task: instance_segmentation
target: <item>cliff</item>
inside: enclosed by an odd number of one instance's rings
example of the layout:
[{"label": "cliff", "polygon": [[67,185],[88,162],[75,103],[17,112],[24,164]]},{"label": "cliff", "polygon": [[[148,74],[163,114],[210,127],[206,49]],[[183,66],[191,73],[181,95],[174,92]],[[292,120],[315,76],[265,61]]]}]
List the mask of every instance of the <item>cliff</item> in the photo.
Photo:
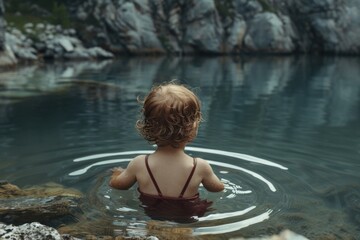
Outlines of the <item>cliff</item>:
[{"label": "cliff", "polygon": [[[60,3],[65,5],[71,22],[75,26],[78,36],[87,48],[98,46],[117,54],[149,54],[164,53],[187,54],[224,54],[257,53],[283,54],[302,53],[359,54],[360,50],[360,2],[356,0],[230,0],[224,1],[216,0],[82,0],[65,0]],[[3,43],[4,28],[0,26],[0,44]],[[3,20],[3,8],[1,7],[0,24]]]},{"label": "cliff", "polygon": [[4,9],[3,0],[0,0],[0,51],[3,51],[4,49],[5,33],[5,28],[4,13]]},{"label": "cliff", "polygon": [[[360,2],[356,0],[233,0],[226,1],[216,0],[147,0],[117,1],[88,0],[84,1],[68,1],[68,5],[72,18],[87,24],[82,30],[82,36],[90,36],[82,39],[91,45],[102,45],[114,51],[135,53],[158,52],[199,53],[212,53],[216,54],[250,52],[273,53],[313,52],[328,53],[343,53],[348,54],[359,53],[360,47],[360,14]],[[88,24],[91,20],[94,24]]]}]

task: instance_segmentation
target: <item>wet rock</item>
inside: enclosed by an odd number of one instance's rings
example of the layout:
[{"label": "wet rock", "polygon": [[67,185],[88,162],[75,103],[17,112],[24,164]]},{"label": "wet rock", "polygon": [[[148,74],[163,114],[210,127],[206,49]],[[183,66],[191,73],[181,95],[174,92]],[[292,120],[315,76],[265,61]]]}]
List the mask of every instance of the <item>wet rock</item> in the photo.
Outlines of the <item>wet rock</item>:
[{"label": "wet rock", "polygon": [[29,46],[28,38],[18,30],[17,29],[13,29],[13,31],[5,33],[6,44],[5,45],[12,50],[17,58],[24,60],[32,61],[37,60],[36,51],[32,46]]},{"label": "wet rock", "polygon": [[228,33],[229,37],[227,38],[227,42],[225,46],[227,48],[223,50],[229,53],[233,53],[240,52],[242,49],[244,39],[247,28],[247,24],[246,23],[243,19],[239,18],[235,18],[233,23],[232,24],[230,28],[229,26]]},{"label": "wet rock", "polygon": [[74,47],[69,39],[62,37],[64,38],[60,38],[58,41],[59,45],[62,47],[63,47],[66,52],[70,52],[74,50]]},{"label": "wet rock", "polygon": [[15,28],[9,28],[5,33],[6,42],[4,43],[14,54],[19,61],[35,61],[43,58],[54,59],[62,59],[66,58],[75,59],[84,59],[86,60],[97,59],[114,58],[113,54],[99,47],[93,48],[85,48],[81,40],[76,37],[76,29],[62,29],[60,25],[55,25],[39,23],[35,25],[31,23],[28,23],[24,25],[25,30],[23,32]]},{"label": "wet rock", "polygon": [[0,67],[5,66],[9,66],[14,65],[18,63],[18,61],[13,51],[7,46],[5,46],[3,51],[0,51]]},{"label": "wet rock", "polygon": [[332,187],[318,192],[323,196],[327,203],[335,208],[339,208],[339,205],[348,214],[348,218],[356,225],[359,226],[360,222],[360,185],[341,185],[343,186]]},{"label": "wet rock", "polygon": [[[248,238],[248,240],[307,240],[309,239],[301,235],[295,233],[289,230],[284,230],[278,235],[274,235],[266,237],[252,238]],[[231,240],[245,240],[245,238],[231,238]]]},{"label": "wet rock", "polygon": [[0,223],[0,239],[25,240],[37,239],[58,240],[81,240],[71,236],[66,235],[62,236],[55,229],[41,224],[36,222],[31,223],[27,223],[19,226],[7,225]]},{"label": "wet rock", "polygon": [[154,221],[148,221],[147,224],[147,228],[150,234],[158,236],[160,236],[166,239],[170,236],[171,236],[175,239],[180,236],[183,238],[191,238],[192,232],[193,234],[193,229],[189,227],[178,227],[174,228],[173,226],[168,226],[162,222]]},{"label": "wet rock", "polygon": [[49,184],[23,189],[9,183],[3,182],[0,186],[0,217],[3,222],[10,224],[18,224],[35,221],[43,223],[56,222],[61,222],[62,217],[68,220],[72,220],[76,214],[81,213],[80,205],[82,197],[81,193],[72,189],[64,189],[61,185],[53,184]]}]

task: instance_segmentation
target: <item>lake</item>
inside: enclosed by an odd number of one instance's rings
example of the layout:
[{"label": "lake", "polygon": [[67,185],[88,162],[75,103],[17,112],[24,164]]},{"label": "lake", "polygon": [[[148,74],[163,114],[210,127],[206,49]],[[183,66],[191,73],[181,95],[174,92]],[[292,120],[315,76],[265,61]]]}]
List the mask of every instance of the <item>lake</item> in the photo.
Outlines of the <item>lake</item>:
[{"label": "lake", "polygon": [[[0,177],[21,187],[37,185],[52,182],[80,190],[85,195],[84,214],[74,226],[90,232],[132,236],[144,236],[148,234],[160,234],[170,229],[180,234],[189,234],[202,239],[227,239],[233,237],[250,237],[277,233],[283,229],[289,229],[312,239],[360,239],[360,58],[342,57],[295,56],[246,56],[234,58],[229,57],[179,58],[161,57],[157,58],[147,57],[120,58],[113,61],[95,62],[62,62],[20,66],[0,73]],[[140,111],[136,98],[146,95],[152,85],[173,79],[177,79],[195,90],[202,102],[202,112],[205,120],[200,127],[198,137],[185,149],[189,154],[207,159],[226,186],[223,193],[209,193],[201,187],[200,192],[201,197],[213,201],[212,210],[195,222],[183,224],[172,222],[153,223],[140,207],[136,187],[124,192],[108,188],[109,169],[116,166],[126,167],[128,161],[138,154],[153,152],[155,147],[143,140],[134,127]]]}]

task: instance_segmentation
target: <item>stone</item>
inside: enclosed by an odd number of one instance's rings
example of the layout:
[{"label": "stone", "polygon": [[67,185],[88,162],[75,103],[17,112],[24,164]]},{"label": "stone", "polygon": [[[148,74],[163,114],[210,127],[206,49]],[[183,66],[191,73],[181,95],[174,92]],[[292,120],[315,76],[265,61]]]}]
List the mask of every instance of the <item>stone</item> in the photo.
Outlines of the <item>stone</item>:
[{"label": "stone", "polygon": [[[275,235],[262,237],[256,238],[248,238],[248,240],[309,240],[309,239],[301,235],[295,233],[289,230],[283,230],[279,235]],[[229,240],[247,240],[244,238],[232,238]]]},{"label": "stone", "polygon": [[246,49],[255,52],[265,52],[284,53],[288,53],[292,52],[295,48],[292,39],[293,35],[293,31],[289,25],[285,24],[279,16],[273,13],[267,12],[263,12],[255,15],[253,19],[249,23],[248,30],[244,41]]},{"label": "stone", "polygon": [[39,24],[36,24],[36,29],[41,30],[45,29],[45,24],[41,23],[37,23]]},{"label": "stone", "polygon": [[7,225],[0,223],[0,239],[25,240],[39,239],[56,240],[80,240],[80,239],[67,235],[60,235],[56,229],[46,226],[36,222],[28,223],[18,226],[11,225]]},{"label": "stone", "polygon": [[5,22],[4,16],[5,10],[3,0],[0,0],[0,55],[2,50],[3,51],[4,50],[5,40],[6,20]]},{"label": "stone", "polygon": [[112,58],[115,56],[112,53],[108,52],[103,49],[99,47],[95,47],[87,49],[87,51],[91,57],[96,58]]},{"label": "stone", "polygon": [[44,223],[60,221],[62,217],[70,218],[81,211],[79,205],[82,198],[82,194],[75,190],[63,188],[61,185],[53,184],[48,184],[40,186],[35,186],[30,188],[22,189],[10,183],[5,183],[0,185],[0,216],[3,222],[10,224],[20,224],[34,221]]},{"label": "stone", "polygon": [[213,1],[205,0],[198,0],[200,1],[195,1],[193,5],[190,9],[186,14],[184,18],[185,23],[187,27],[186,28],[184,34],[184,43],[192,47],[196,52],[215,53],[221,53],[221,44],[223,33],[223,29],[217,12]]},{"label": "stone", "polygon": [[58,44],[67,52],[71,52],[74,51],[74,47],[69,39],[65,37],[61,37],[57,39]]},{"label": "stone", "polygon": [[239,52],[242,48],[243,43],[245,35],[247,29],[247,25],[245,21],[239,18],[235,18],[233,23],[229,31],[229,36],[227,39],[226,45],[226,49],[225,51],[229,53]]},{"label": "stone", "polygon": [[15,65],[19,62],[18,61],[16,57],[11,48],[7,45],[6,44],[3,51],[0,51],[0,67],[7,66]]}]

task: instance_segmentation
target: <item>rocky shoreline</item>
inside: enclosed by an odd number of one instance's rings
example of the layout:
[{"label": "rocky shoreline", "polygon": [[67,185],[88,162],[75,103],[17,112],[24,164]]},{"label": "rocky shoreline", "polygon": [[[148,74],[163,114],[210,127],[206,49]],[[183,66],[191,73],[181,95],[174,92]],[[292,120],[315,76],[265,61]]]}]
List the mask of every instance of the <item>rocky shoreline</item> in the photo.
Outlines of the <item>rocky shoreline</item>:
[{"label": "rocky shoreline", "polygon": [[[79,238],[72,236],[68,234],[60,234],[57,230],[53,228],[36,222],[32,222],[18,226],[10,225],[0,224],[0,235],[1,239],[24,240],[22,239],[53,240],[101,240],[138,240],[142,240],[176,239],[180,239],[170,233],[169,233],[167,237],[158,237],[154,236],[142,237],[132,237],[118,236],[114,237],[110,236],[100,236],[88,235],[83,238]],[[278,235],[266,236],[258,238],[251,238],[247,240],[309,240],[308,239],[289,230],[284,230]],[[231,240],[246,240],[245,238],[231,238]],[[193,239],[191,238],[180,238],[183,239]]]},{"label": "rocky shoreline", "polygon": [[[90,0],[82,1],[66,0],[62,3],[69,15],[69,21],[76,27],[67,29],[61,26],[47,23],[27,23],[21,31],[5,21],[5,2],[0,0],[0,58],[2,65],[24,60],[53,59],[84,59],[111,58],[117,55],[156,54],[174,54],[178,55],[191,54],[210,54],[214,55],[235,54],[292,54],[296,53],[325,54],[360,54],[360,48],[360,13],[360,2],[353,0],[346,1],[300,0],[233,0],[229,1],[209,0],[185,1],[176,0],[168,1],[149,0],[115,1]],[[38,5],[29,5],[36,15],[52,15]]]},{"label": "rocky shoreline", "polygon": [[[81,219],[82,211],[81,206],[83,199],[82,194],[76,190],[65,188],[59,184],[51,183],[39,186],[35,186],[23,189],[6,181],[0,181],[0,239],[37,239],[58,240],[103,239],[110,240],[133,239],[145,239],[149,240],[166,239],[192,239],[191,230],[185,228],[179,232],[179,229],[175,229],[173,233],[171,229],[164,230],[156,221],[147,223],[148,236],[125,236],[113,233],[103,236],[95,236],[91,233],[76,228],[77,219]],[[307,238],[294,233],[288,230],[284,230],[278,235],[251,239],[256,240],[268,240],[306,240]],[[233,240],[243,240],[243,238],[233,238]],[[50,226],[57,226],[57,230],[56,228]],[[76,224],[72,227],[72,223]]]},{"label": "rocky shoreline", "polygon": [[8,26],[5,32],[5,48],[3,54],[0,53],[0,66],[9,65],[14,65],[20,62],[34,62],[43,61],[48,59],[53,60],[101,60],[114,58],[114,54],[99,47],[94,47],[86,48],[81,41],[76,35],[76,29],[63,29],[60,25],[56,25],[39,23],[35,25],[31,23],[29,23],[24,26],[25,31],[23,32],[16,28]]}]

